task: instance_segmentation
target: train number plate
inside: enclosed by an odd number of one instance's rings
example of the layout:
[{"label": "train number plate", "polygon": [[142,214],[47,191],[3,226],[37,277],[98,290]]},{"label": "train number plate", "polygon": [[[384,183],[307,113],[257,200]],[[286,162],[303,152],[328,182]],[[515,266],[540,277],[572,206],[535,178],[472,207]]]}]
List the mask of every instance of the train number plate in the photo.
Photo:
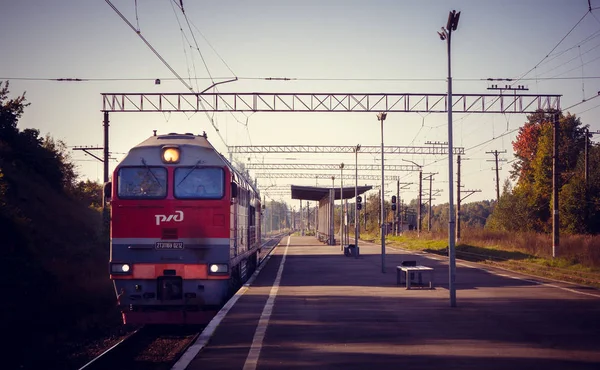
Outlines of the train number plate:
[{"label": "train number plate", "polygon": [[184,249],[184,246],[183,242],[156,242],[155,245],[155,249],[162,250],[179,250]]}]

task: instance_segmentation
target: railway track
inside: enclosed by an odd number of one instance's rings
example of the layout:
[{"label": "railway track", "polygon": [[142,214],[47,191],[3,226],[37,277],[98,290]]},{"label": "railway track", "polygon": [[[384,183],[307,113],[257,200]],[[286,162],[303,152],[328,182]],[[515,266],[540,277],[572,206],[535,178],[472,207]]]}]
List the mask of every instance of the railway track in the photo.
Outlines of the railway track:
[{"label": "railway track", "polygon": [[[145,326],[135,331],[79,369],[84,370],[124,369],[131,370],[166,370],[171,368],[200,334],[204,328],[203,326],[168,326]],[[269,255],[274,248],[286,234],[281,234],[269,238],[263,243],[260,264]]]},{"label": "railway track", "polygon": [[179,358],[195,340],[203,330],[204,326],[144,326],[131,334],[79,369],[82,370],[120,369],[135,370],[169,370]]}]

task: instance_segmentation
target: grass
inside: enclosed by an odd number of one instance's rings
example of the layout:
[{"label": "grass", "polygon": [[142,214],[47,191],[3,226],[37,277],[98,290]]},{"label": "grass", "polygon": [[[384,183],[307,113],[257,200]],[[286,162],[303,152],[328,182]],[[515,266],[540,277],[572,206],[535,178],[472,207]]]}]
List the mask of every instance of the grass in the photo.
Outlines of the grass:
[{"label": "grass", "polygon": [[[600,236],[576,235],[569,235],[561,236],[557,257],[552,258],[552,244],[551,235],[528,233],[512,233],[492,231],[481,229],[463,229],[461,235],[461,239],[455,246],[456,258],[496,266],[537,276],[550,278],[600,288]],[[442,232],[423,232],[419,235],[413,231],[409,231],[400,236],[386,236],[386,243],[391,246],[395,246],[408,250],[422,251],[435,254],[448,256],[448,235]],[[373,233],[363,233],[360,238],[365,241],[376,242],[380,240],[380,235]]]}]

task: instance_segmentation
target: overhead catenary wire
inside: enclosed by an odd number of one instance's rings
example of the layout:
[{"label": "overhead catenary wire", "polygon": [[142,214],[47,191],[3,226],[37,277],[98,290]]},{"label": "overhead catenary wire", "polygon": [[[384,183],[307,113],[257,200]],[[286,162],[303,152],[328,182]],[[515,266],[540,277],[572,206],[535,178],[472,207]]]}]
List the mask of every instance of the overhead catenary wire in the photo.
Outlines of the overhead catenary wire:
[{"label": "overhead catenary wire", "polygon": [[156,50],[145,38],[140,31],[135,28],[129,21],[109,0],[104,0],[122,19],[143,41],[150,49],[172,73],[176,76],[178,80],[182,82],[189,90],[193,92],[193,88],[186,83],[183,79]]},{"label": "overhead catenary wire", "polygon": [[[379,82],[383,81],[398,82],[425,82],[432,81],[441,82],[446,80],[444,79],[408,78],[307,78],[295,78],[277,79],[269,77],[237,77],[237,80],[252,80],[275,81],[336,81],[359,82]],[[58,82],[88,82],[143,81],[154,82],[157,77],[135,77],[93,78],[69,78],[12,76],[10,77],[0,77],[1,80],[41,81]],[[494,80],[515,81],[515,79],[508,78],[504,79],[478,78],[453,78],[453,81],[470,82],[490,81]],[[524,78],[520,81],[551,80],[579,80],[583,77],[568,77]],[[180,81],[180,78],[161,77],[157,78],[163,81]],[[600,79],[600,76],[584,76],[583,79],[589,80],[594,79]],[[207,77],[197,77],[189,79],[194,80],[211,80]],[[230,77],[212,77],[216,80],[225,79],[230,79]]]},{"label": "overhead catenary wire", "polygon": [[589,9],[579,20],[553,48],[548,52],[546,56],[541,59],[537,64],[514,81],[515,83],[521,80],[539,66],[540,66],[543,61],[548,58],[553,51],[568,37],[571,33],[583,20],[591,11]]}]

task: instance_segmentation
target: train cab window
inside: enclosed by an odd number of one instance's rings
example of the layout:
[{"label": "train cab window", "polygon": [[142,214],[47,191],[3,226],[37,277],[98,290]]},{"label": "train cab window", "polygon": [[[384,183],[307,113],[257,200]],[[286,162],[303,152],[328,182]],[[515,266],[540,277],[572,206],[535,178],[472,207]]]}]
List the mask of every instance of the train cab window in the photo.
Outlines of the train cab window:
[{"label": "train cab window", "polygon": [[151,167],[146,166],[142,167],[123,167],[118,170],[117,189],[119,198],[128,199],[161,199],[166,197],[167,191],[167,172],[166,168],[160,167]]},{"label": "train cab window", "polygon": [[174,178],[175,187],[174,188],[174,197],[181,199],[221,199],[224,195],[225,191],[224,180],[224,172],[222,168],[210,167],[190,168],[183,167],[175,169]]}]

